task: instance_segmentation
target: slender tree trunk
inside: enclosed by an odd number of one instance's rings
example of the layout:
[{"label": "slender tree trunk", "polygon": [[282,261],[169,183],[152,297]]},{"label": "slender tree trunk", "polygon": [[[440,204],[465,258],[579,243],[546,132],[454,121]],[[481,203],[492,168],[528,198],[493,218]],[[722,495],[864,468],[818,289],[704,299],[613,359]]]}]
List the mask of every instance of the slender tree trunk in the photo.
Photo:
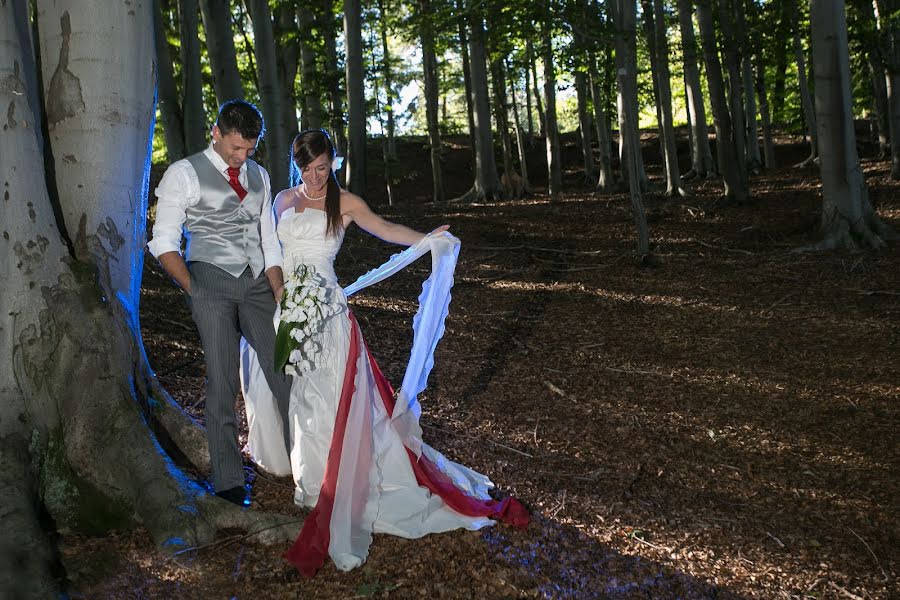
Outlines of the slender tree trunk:
[{"label": "slender tree trunk", "polygon": [[446,196],[443,181],[442,146],[439,124],[439,80],[434,45],[434,35],[430,0],[417,0],[422,19],[419,30],[423,56],[423,73],[425,102],[432,175],[433,181],[433,200],[438,203],[446,202]]},{"label": "slender tree trunk", "polygon": [[531,146],[533,142],[534,134],[533,114],[531,100],[531,87],[528,64],[526,64],[524,70],[524,92],[525,108],[527,117],[528,131],[528,145]]},{"label": "slender tree trunk", "polygon": [[666,196],[684,196],[688,194],[681,188],[681,178],[678,161],[672,107],[672,99],[668,58],[669,50],[667,40],[667,30],[664,18],[662,0],[653,0],[655,50],[657,57],[659,98],[662,120],[660,124],[660,130],[663,135],[666,178]]},{"label": "slender tree trunk", "polygon": [[254,37],[254,48],[256,59],[260,100],[265,122],[274,127],[267,127],[265,142],[266,167],[270,174],[272,190],[286,189],[289,185],[290,150],[285,131],[280,125],[283,119],[282,95],[277,66],[276,49],[272,16],[267,0],[245,0],[251,17]]},{"label": "slender tree trunk", "polygon": [[772,169],[776,167],[773,138],[765,78],[765,66],[761,57],[761,44],[757,41],[756,47],[757,51],[757,63],[755,87],[759,102],[759,110],[762,123],[764,143],[764,161],[766,169]]},{"label": "slender tree trunk", "polygon": [[344,34],[346,54],[346,78],[348,109],[348,159],[346,169],[348,190],[359,195],[365,195],[367,186],[366,133],[366,103],[364,91],[364,64],[362,54],[362,24],[360,0],[344,0]]},{"label": "slender tree trunk", "polygon": [[891,150],[890,122],[889,117],[890,112],[887,93],[886,66],[882,54],[890,45],[881,43],[881,33],[878,29],[874,6],[872,0],[858,0],[854,3],[860,16],[860,22],[864,39],[863,49],[868,65],[872,80],[873,105],[878,141],[878,156],[883,158],[889,155]]},{"label": "slender tree trunk", "polygon": [[326,65],[325,72],[325,86],[329,100],[330,119],[333,141],[338,152],[341,156],[346,156],[347,146],[347,139],[345,129],[342,84],[344,78],[343,71],[339,68],[336,44],[336,40],[339,34],[337,21],[334,11],[333,0],[324,0],[323,4],[322,21],[320,28],[323,32]]},{"label": "slender tree trunk", "polygon": [[546,123],[545,121],[546,146],[548,166],[548,193],[553,196],[562,192],[561,147],[557,117],[556,100],[556,81],[552,43],[552,20],[551,7],[548,1],[545,5],[546,12],[545,19],[542,24],[543,44],[543,52],[545,112]]},{"label": "slender tree trunk", "polygon": [[469,47],[470,65],[474,111],[475,163],[475,175],[474,196],[479,199],[491,199],[498,195],[500,187],[494,154],[486,61],[484,21],[479,11],[470,8],[469,24],[470,28]]},{"label": "slender tree trunk", "polygon": [[[733,0],[736,30],[734,37],[740,63],[744,101],[743,112],[746,122],[746,162],[748,169],[754,172],[758,171],[762,164],[762,160],[759,148],[759,137],[756,101],[754,91],[754,77],[751,47],[749,36],[745,0]],[[751,11],[756,11],[756,5],[750,0],[748,4]],[[750,18],[754,20],[755,12],[750,12]]]},{"label": "slender tree trunk", "polygon": [[[630,57],[622,57],[621,62],[618,56],[626,46],[624,38],[630,34],[634,40],[636,13],[636,2],[632,0],[612,0],[608,5],[609,17],[616,32],[617,76],[617,86],[619,90],[620,106],[619,120],[620,124],[620,138],[630,140],[625,145],[619,144],[626,154],[622,156],[623,167],[626,171],[625,178],[628,182],[633,215],[637,233],[637,255],[642,258],[649,255],[649,233],[641,193],[641,177],[638,171],[638,154],[640,149],[637,132],[632,129],[637,121],[637,116],[628,113],[637,112],[637,102],[620,102],[625,98],[636,92],[636,61],[632,62]],[[630,63],[632,68],[627,68]]]},{"label": "slender tree trunk", "polygon": [[735,8],[735,3],[739,3],[744,0],[719,0],[719,21],[722,43],[722,48],[728,75],[728,96],[732,122],[732,141],[738,161],[736,165],[736,170],[738,177],[738,184],[745,192],[745,197],[749,197],[749,190],[746,154],[746,118],[742,95],[742,82],[741,66],[742,62],[734,27],[733,15],[739,12]]},{"label": "slender tree trunk", "polygon": [[799,0],[793,0],[792,34],[794,54],[798,73],[798,83],[804,117],[811,145],[810,156],[799,165],[806,166],[812,163],[817,157],[817,150],[818,146],[816,137],[817,131],[814,108],[808,85],[806,63],[799,24]]},{"label": "slender tree trunk", "polygon": [[533,83],[532,89],[534,94],[535,106],[538,116],[538,121],[540,128],[539,137],[546,137],[545,127],[546,121],[545,114],[541,97],[540,87],[538,81],[536,66],[536,60],[531,39],[526,39],[526,53],[528,65],[528,71],[531,75]]},{"label": "slender tree trunk", "polygon": [[697,46],[693,22],[693,9],[691,0],[678,0],[678,13],[681,33],[686,91],[686,103],[691,117],[690,122],[692,157],[692,168],[684,178],[688,179],[694,176],[705,178],[715,174],[715,169],[708,139],[708,130],[705,105],[703,96],[698,63]]},{"label": "slender tree trunk", "polygon": [[524,191],[521,184],[521,179],[513,167],[513,155],[512,140],[509,130],[509,119],[507,105],[506,72],[503,57],[498,57],[491,61],[491,67],[492,75],[491,80],[494,96],[495,119],[497,123],[498,132],[501,138],[503,162],[503,174],[500,179],[503,196],[507,198],[520,198]]},{"label": "slender tree trunk", "polygon": [[591,90],[591,98],[594,111],[594,122],[597,130],[599,151],[599,171],[596,189],[602,192],[607,192],[612,190],[615,184],[612,166],[612,146],[607,115],[604,108],[605,103],[596,62],[596,55],[592,52],[588,52],[589,82]]},{"label": "slender tree trunk", "polygon": [[696,8],[706,68],[710,98],[710,102],[716,133],[717,162],[724,181],[724,196],[726,200],[742,202],[747,198],[748,192],[739,172],[740,165],[743,161],[743,153],[738,152],[733,140],[735,133],[728,107],[717,42],[709,0],[697,0]]},{"label": "slender tree trunk", "polygon": [[469,143],[472,159],[473,168],[476,161],[476,133],[474,113],[474,104],[472,88],[471,62],[469,54],[469,42],[465,12],[466,11],[465,0],[458,0],[457,5],[459,12],[458,23],[460,46],[465,93]]},{"label": "slender tree trunk", "polygon": [[244,92],[237,64],[232,23],[232,14],[231,3],[227,0],[200,0],[200,5],[206,37],[206,44],[212,73],[213,85],[217,100],[220,105],[229,99],[244,99]]},{"label": "slender tree trunk", "polygon": [[879,29],[883,37],[886,89],[888,109],[889,136],[891,141],[891,178],[900,180],[900,2],[896,0],[876,0],[878,8]]},{"label": "slender tree trunk", "polygon": [[[320,128],[323,122],[323,110],[320,93],[320,83],[317,70],[315,49],[313,43],[315,18],[310,6],[304,2],[300,2],[297,11],[301,77],[301,95],[299,99],[301,107],[301,121],[303,129]],[[326,15],[324,19],[330,19]],[[333,36],[325,34],[329,38]]]},{"label": "slender tree trunk", "polygon": [[596,179],[597,175],[594,163],[593,152],[591,142],[593,125],[590,114],[587,107],[588,101],[588,78],[585,72],[579,71],[575,75],[575,83],[577,98],[577,107],[579,123],[579,129],[582,153],[585,183],[589,184],[593,184]]},{"label": "slender tree trunk", "polygon": [[816,97],[816,116],[823,195],[822,230],[825,237],[817,248],[848,247],[852,248],[865,247],[877,248],[884,245],[884,238],[894,234],[878,217],[871,206],[863,173],[857,155],[854,129],[845,7],[843,1],[811,0],[810,15]]},{"label": "slender tree trunk", "polygon": [[387,28],[387,18],[385,6],[385,0],[379,0],[379,11],[381,16],[380,31],[382,47],[382,63],[381,67],[386,97],[385,106],[387,130],[387,158],[391,160],[396,160],[395,125],[395,119],[393,109],[393,83],[391,59],[388,45]]},{"label": "slender tree trunk", "polygon": [[182,158],[186,155],[184,135],[184,128],[178,92],[174,77],[166,31],[166,27],[161,8],[161,0],[153,0],[154,16],[155,44],[156,51],[158,72],[158,103],[162,122],[168,161],[173,162]]},{"label": "slender tree trunk", "polygon": [[276,20],[277,68],[281,98],[280,104],[282,109],[281,123],[284,133],[284,139],[289,149],[292,141],[299,132],[297,114],[297,105],[296,84],[300,47],[296,34],[298,27],[297,15],[298,11],[295,0],[286,0],[277,6]]},{"label": "slender tree trunk", "polygon": [[[526,142],[524,138],[524,133],[521,125],[518,107],[518,102],[516,98],[516,88],[515,83],[513,83],[511,99],[513,111],[520,167],[523,193],[527,194],[530,190],[526,157]],[[515,82],[515,78],[511,81]]]},{"label": "slender tree trunk", "polygon": [[182,111],[185,130],[185,149],[188,154],[196,153],[208,145],[208,132],[203,100],[202,75],[200,58],[201,54],[199,38],[199,12],[197,0],[179,0],[179,17],[181,36],[182,85],[183,95]]}]

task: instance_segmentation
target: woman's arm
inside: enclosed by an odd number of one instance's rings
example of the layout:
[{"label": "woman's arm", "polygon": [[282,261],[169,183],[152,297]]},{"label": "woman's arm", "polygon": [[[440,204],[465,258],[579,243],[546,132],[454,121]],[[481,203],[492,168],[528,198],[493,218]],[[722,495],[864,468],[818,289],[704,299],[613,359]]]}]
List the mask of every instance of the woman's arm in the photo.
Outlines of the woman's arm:
[{"label": "woman's arm", "polygon": [[[349,215],[356,224],[369,233],[387,242],[409,246],[415,245],[426,235],[422,233],[400,224],[388,221],[371,211],[367,204],[357,195],[347,192],[341,192],[341,204],[342,214]],[[438,233],[449,229],[449,225],[442,225],[431,233]]]}]

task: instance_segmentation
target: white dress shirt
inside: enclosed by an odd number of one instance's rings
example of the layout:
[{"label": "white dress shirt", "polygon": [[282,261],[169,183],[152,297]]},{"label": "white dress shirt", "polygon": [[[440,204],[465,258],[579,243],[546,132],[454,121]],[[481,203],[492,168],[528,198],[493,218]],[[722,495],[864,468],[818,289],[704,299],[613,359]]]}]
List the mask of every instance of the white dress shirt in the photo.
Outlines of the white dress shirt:
[{"label": "white dress shirt", "polygon": [[[195,170],[187,159],[182,159],[169,166],[155,191],[158,200],[156,208],[156,218],[152,233],[152,238],[147,245],[154,257],[173,251],[181,253],[182,238],[187,209],[199,203],[199,183]],[[261,243],[266,269],[273,267],[281,267],[283,263],[280,243],[276,235],[269,174],[260,165],[259,169],[263,183],[263,203],[260,218],[260,229]],[[212,142],[203,152],[227,181],[228,164],[213,150]],[[246,163],[240,167],[239,182],[247,190],[247,167]]]}]

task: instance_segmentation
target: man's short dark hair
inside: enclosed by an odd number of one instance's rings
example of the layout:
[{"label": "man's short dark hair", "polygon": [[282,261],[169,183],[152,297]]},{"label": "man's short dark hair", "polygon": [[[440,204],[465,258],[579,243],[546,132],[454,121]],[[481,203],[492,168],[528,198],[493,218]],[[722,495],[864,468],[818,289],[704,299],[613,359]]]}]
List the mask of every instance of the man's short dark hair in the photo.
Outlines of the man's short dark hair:
[{"label": "man's short dark hair", "polygon": [[249,140],[255,140],[262,137],[265,131],[263,118],[259,110],[252,104],[243,100],[229,100],[221,105],[216,122],[219,131],[224,135],[237,133],[243,138]]}]

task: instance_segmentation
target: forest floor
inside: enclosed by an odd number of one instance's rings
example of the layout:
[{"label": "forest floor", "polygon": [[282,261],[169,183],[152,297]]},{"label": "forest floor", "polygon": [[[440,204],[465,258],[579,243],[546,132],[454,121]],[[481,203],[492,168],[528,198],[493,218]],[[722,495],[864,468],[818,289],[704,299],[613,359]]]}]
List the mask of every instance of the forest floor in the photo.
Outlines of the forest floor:
[{"label": "forest floor", "polygon": [[[657,192],[645,197],[656,268],[640,268],[633,258],[635,231],[627,194],[600,195],[583,186],[581,172],[566,173],[568,191],[555,200],[536,192],[525,199],[435,206],[414,197],[431,189],[425,153],[419,143],[401,143],[403,177],[394,190],[411,201],[386,207],[376,192],[370,199],[383,215],[426,231],[446,221],[462,242],[449,317],[422,405],[426,441],[450,458],[484,473],[531,508],[533,521],[525,531],[500,525],[478,532],[459,531],[412,540],[376,535],[367,564],[346,574],[328,563],[312,581],[301,577],[280,557],[286,547],[266,547],[235,534],[171,560],[160,555],[144,530],[102,536],[63,535],[63,556],[72,598],[813,598],[900,598],[900,456],[900,243],[878,252],[795,253],[795,249],[815,242],[821,201],[817,169],[787,166],[752,177],[753,203],[734,207],[719,203],[720,179],[690,182],[691,198],[667,199]],[[204,365],[193,323],[180,295],[151,258],[146,262],[141,317],[148,356],[170,393],[202,421]],[[427,265],[422,263],[350,299],[368,343],[390,381],[400,380],[411,339],[411,318]],[[357,231],[348,234],[336,268],[344,284],[387,259],[394,249]],[[886,160],[862,160],[871,195],[880,216],[900,231],[900,184],[889,180]],[[256,472],[248,461],[255,509],[305,516],[293,506],[290,480]],[[447,157],[452,196],[462,194],[472,177],[464,148]],[[805,147],[784,138],[776,155],[786,166],[803,159]],[[576,147],[568,144],[569,164],[579,164]],[[652,180],[659,183],[659,164],[648,164]],[[657,141],[647,139],[646,154],[656,154]]]}]

